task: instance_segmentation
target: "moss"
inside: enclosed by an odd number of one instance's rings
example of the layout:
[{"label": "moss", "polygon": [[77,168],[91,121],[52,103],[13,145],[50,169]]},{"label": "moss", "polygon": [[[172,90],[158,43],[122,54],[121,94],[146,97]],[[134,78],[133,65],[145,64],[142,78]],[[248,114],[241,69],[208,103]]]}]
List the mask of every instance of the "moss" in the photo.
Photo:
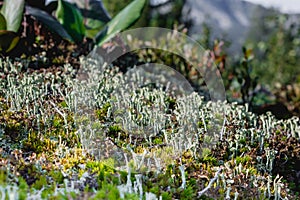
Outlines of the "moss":
[{"label": "moss", "polygon": [[44,199],[49,199],[49,197],[53,197],[56,185],[54,184],[49,187],[48,184],[44,189],[41,194],[41,198]]},{"label": "moss", "polygon": [[65,200],[72,199],[76,199],[78,195],[79,194],[77,194],[73,191],[69,192],[65,192],[64,194],[59,193],[57,196],[53,196],[50,198],[57,200],[61,199]]},{"label": "moss", "polygon": [[91,199],[101,199],[106,200],[115,199],[117,199],[115,200],[120,199],[120,195],[118,190],[117,187],[111,184],[104,183],[102,186],[103,187],[99,190],[97,192],[93,198]]},{"label": "moss", "polygon": [[0,119],[0,128],[4,128],[4,136],[9,138],[14,142],[16,143],[26,138],[27,136],[28,131],[32,126],[32,118],[27,115],[23,113],[26,113],[22,110],[18,112],[14,111],[6,110],[2,111],[1,110]]},{"label": "moss", "polygon": [[251,161],[253,159],[249,156],[247,155],[242,157],[238,156],[235,158],[236,165],[239,165],[241,163],[243,165],[244,165]]},{"label": "moss", "polygon": [[48,138],[43,138],[45,137],[41,134],[36,133],[38,132],[33,132],[29,134],[28,138],[23,141],[23,148],[21,148],[27,152],[34,152],[38,154],[44,152],[50,153],[54,151],[57,147],[58,142],[50,139]]},{"label": "moss", "polygon": [[167,103],[168,111],[167,109],[167,114],[169,114],[173,111],[171,110],[174,110],[176,106],[176,99],[169,96],[168,95],[165,99],[166,105]]},{"label": "moss", "polygon": [[243,145],[246,144],[247,139],[245,138],[241,138],[239,141],[239,143]]},{"label": "moss", "polygon": [[287,136],[282,136],[281,139],[283,141],[287,141]]},{"label": "moss", "polygon": [[191,200],[195,199],[196,198],[196,194],[198,194],[193,190],[195,189],[191,186],[186,187],[183,191],[181,191],[180,195],[180,199]]},{"label": "moss", "polygon": [[66,102],[67,101],[63,101],[60,103],[58,104],[63,108],[67,108],[68,106]]},{"label": "moss", "polygon": [[21,175],[19,178],[18,176],[18,185],[20,190],[24,191],[28,192],[27,191],[29,187],[27,183]]},{"label": "moss", "polygon": [[114,168],[115,166],[115,160],[113,158],[109,158],[102,161],[102,163],[106,166],[111,167],[109,168]]},{"label": "moss", "polygon": [[108,132],[108,133],[110,136],[114,136],[117,137],[119,132],[123,132],[122,128],[121,127],[117,125],[112,125],[114,126],[110,126]]},{"label": "moss", "polygon": [[59,160],[59,161],[62,165],[64,170],[67,171],[70,169],[78,169],[80,164],[84,164],[87,162],[92,162],[90,157],[85,155],[85,154],[82,149],[79,148],[77,149],[74,148],[69,151],[68,151],[64,157]]},{"label": "moss", "polygon": [[139,145],[134,148],[134,152],[138,154],[142,154],[145,150],[145,148],[141,145]]},{"label": "moss", "polygon": [[0,185],[6,185],[7,181],[7,172],[1,169],[0,170]]},{"label": "moss", "polygon": [[48,185],[47,179],[45,175],[41,175],[38,180],[34,181],[36,182],[32,185],[32,189],[33,188],[37,190],[41,190],[44,186]]},{"label": "moss", "polygon": [[[95,173],[97,176],[98,184],[101,188],[104,183],[119,183],[119,179],[118,176],[116,176],[119,172],[118,172],[113,168],[109,166],[108,167],[105,163],[97,161],[88,161],[86,164],[86,169],[91,171],[91,173]],[[121,179],[121,180],[125,180],[127,175],[128,174],[124,173],[126,174],[120,173]],[[123,174],[123,176],[121,175]]]},{"label": "moss", "polygon": [[172,194],[168,192],[164,192],[161,194],[162,200],[172,200]]},{"label": "moss", "polygon": [[60,184],[62,184],[64,179],[64,177],[61,171],[55,170],[51,170],[49,173],[49,177],[51,177],[55,183]]},{"label": "moss", "polygon": [[[40,108],[46,120],[35,126],[31,122],[36,123],[36,119],[26,115],[27,110],[11,111],[4,99],[0,97],[0,112],[1,150],[0,165],[3,175],[0,174],[0,184],[7,185],[18,181],[19,190],[23,192],[19,198],[28,198],[26,190],[30,190],[44,188],[42,196],[49,199],[65,199],[89,197],[107,199],[120,199],[117,185],[126,184],[127,178],[127,172],[115,167],[116,160],[110,158],[105,160],[95,161],[93,157],[81,149],[80,139],[77,134],[75,124],[91,125],[92,129],[101,130],[95,134],[97,138],[107,136],[113,141],[115,146],[122,148],[128,145],[137,153],[143,153],[146,148],[152,155],[144,160],[151,161],[151,169],[144,167],[138,171],[142,175],[143,191],[152,192],[164,199],[197,199],[196,194],[207,185],[219,166],[224,166],[222,174],[226,180],[230,179],[234,181],[233,189],[230,194],[233,198],[235,189],[240,193],[240,197],[246,199],[254,196],[258,197],[264,191],[256,188],[265,187],[268,175],[272,175],[272,181],[277,174],[283,175],[286,180],[284,184],[289,184],[291,195],[300,188],[298,183],[294,181],[299,159],[299,143],[296,138],[287,137],[287,132],[291,131],[288,122],[284,127],[284,122],[274,121],[277,125],[270,124],[270,138],[265,138],[264,145],[271,150],[278,150],[274,163],[274,170],[270,172],[261,171],[265,166],[258,167],[257,155],[262,157],[262,165],[266,164],[266,153],[259,151],[258,134],[263,127],[260,123],[256,127],[252,127],[258,120],[257,116],[245,117],[240,121],[237,116],[239,110],[242,116],[251,116],[244,110],[232,105],[228,110],[228,116],[223,137],[224,141],[219,141],[214,148],[202,148],[200,144],[204,141],[209,144],[215,138],[207,137],[202,133],[205,125],[213,131],[213,118],[221,119],[222,115],[210,115],[211,107],[207,107],[204,101],[202,105],[205,120],[204,124],[201,118],[197,118],[200,134],[196,133],[192,139],[198,140],[194,148],[178,152],[175,147],[166,142],[163,134],[158,134],[152,137],[151,148],[146,139],[134,132],[126,132],[114,117],[116,113],[107,119],[107,114],[111,105],[105,102],[101,108],[94,109],[94,113],[97,118],[96,122],[91,122],[90,118],[81,115],[74,123],[74,114],[68,110],[66,102],[61,100],[61,97],[48,96],[45,101],[41,98],[42,103],[47,104],[48,98],[62,111],[66,114],[66,119],[54,110]],[[185,134],[183,138],[176,138],[183,130],[176,116],[173,111],[178,108],[180,100],[168,94],[162,96],[168,108],[166,112],[170,117],[162,131],[166,132],[169,139],[185,139]],[[80,194],[69,192],[53,196],[53,192],[56,186],[62,188],[64,178],[71,180],[83,178],[83,174],[88,176],[82,185],[76,187],[80,189]],[[216,199],[224,197],[227,191],[222,189],[223,184],[221,177],[202,199]],[[185,165],[186,189],[181,189],[182,179],[178,166]],[[140,106],[153,105],[155,95],[141,100]],[[133,160],[129,158],[129,166],[132,167],[131,180],[134,184],[136,173]],[[154,156],[161,161],[159,172],[155,170]],[[229,144],[235,146],[237,131],[239,135],[237,149],[230,151]],[[136,113],[136,107],[128,108],[137,117],[141,117],[144,113]],[[136,194],[125,194],[125,199],[133,199],[138,198]],[[128,92],[132,95],[138,91],[140,96],[143,92],[139,88]],[[253,143],[250,142],[250,128],[254,128]],[[241,173],[233,174],[239,166],[241,166]],[[129,144],[129,133],[135,143]],[[246,185],[247,192],[243,192],[241,188]],[[109,94],[105,100],[111,101]],[[230,156],[234,150],[236,157]],[[283,193],[287,191],[283,186],[282,188]],[[120,134],[120,140],[116,139]],[[6,92],[1,90],[1,94]],[[14,178],[18,176],[20,180]],[[57,81],[58,84],[64,84]],[[137,120],[137,124],[141,123]]]},{"label": "moss", "polygon": [[[200,119],[200,122],[199,120],[197,124],[199,128],[204,128],[205,127],[202,119],[201,121]],[[204,120],[205,124],[206,125],[210,124],[209,123],[209,120],[207,119]]]},{"label": "moss", "polygon": [[153,141],[154,144],[157,145],[162,144],[163,143],[163,139],[161,138],[155,138]]},{"label": "moss", "polygon": [[106,103],[105,103],[101,109],[99,109],[95,110],[95,113],[97,117],[100,121],[105,121],[107,116],[108,110],[111,106],[112,105],[108,102]]}]

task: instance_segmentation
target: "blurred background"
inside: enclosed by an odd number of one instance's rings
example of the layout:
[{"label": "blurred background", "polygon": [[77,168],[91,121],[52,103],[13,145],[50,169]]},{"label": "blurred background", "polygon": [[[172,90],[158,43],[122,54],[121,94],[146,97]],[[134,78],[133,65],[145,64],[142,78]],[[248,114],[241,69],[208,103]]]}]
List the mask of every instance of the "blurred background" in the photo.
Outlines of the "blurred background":
[{"label": "blurred background", "polygon": [[[281,1],[277,0],[268,0],[264,1],[252,0],[160,0],[149,0],[142,16],[133,27],[156,26],[170,28],[179,27],[179,29],[183,27],[187,29],[187,34],[198,41],[206,48],[214,51],[221,60],[217,61],[216,64],[222,64],[222,73],[228,96],[228,101],[237,101],[241,103],[249,103],[253,111],[259,113],[270,111],[279,118],[289,117],[292,115],[299,115],[300,99],[300,2],[296,0]],[[116,0],[102,0],[111,15],[113,15],[128,4],[131,0],[125,0],[121,2]]]}]

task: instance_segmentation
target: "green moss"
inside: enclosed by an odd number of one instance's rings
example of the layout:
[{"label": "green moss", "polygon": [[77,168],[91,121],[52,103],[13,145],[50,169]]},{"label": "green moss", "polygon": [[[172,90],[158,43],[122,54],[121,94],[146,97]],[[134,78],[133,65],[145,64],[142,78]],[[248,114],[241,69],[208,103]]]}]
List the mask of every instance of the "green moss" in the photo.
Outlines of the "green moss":
[{"label": "green moss", "polygon": [[0,170],[0,185],[6,185],[7,181],[7,175],[6,171],[2,170],[1,168]]},{"label": "green moss", "polygon": [[[19,188],[22,192],[27,193],[27,191],[29,187],[27,183],[21,175],[19,178],[18,176],[18,184]],[[24,199],[26,199],[26,198],[27,195],[23,196],[25,197]],[[22,195],[24,195],[23,193]]]},{"label": "green moss", "polygon": [[265,148],[269,147],[269,143],[265,142],[264,145]]},{"label": "green moss", "polygon": [[172,194],[168,192],[164,192],[161,194],[162,200],[172,200]]},{"label": "green moss", "polygon": [[103,184],[101,189],[98,191],[97,192],[93,198],[90,198],[95,200],[99,199],[108,200],[114,199],[115,200],[121,199],[120,198],[119,192],[116,186],[109,184],[105,184],[107,183]]},{"label": "green moss", "polygon": [[109,167],[113,169],[115,166],[115,160],[113,158],[109,158],[102,161],[102,162],[104,165]]},{"label": "green moss", "polygon": [[247,164],[248,162],[252,160],[253,159],[249,156],[247,155],[242,157],[238,156],[235,158],[236,165],[239,165],[241,163],[243,165]]},{"label": "green moss", "polygon": [[192,186],[190,186],[186,187],[183,191],[180,192],[180,199],[188,200],[192,200],[196,198],[196,194],[197,194],[194,190]]},{"label": "green moss", "polygon": [[112,105],[108,102],[106,103],[105,103],[101,109],[95,110],[95,113],[97,117],[100,121],[105,121],[106,119],[108,110],[111,106]]},{"label": "green moss", "polygon": [[53,170],[52,169],[49,173],[49,175],[53,180],[54,181],[58,184],[62,184],[63,182],[64,177],[61,171]]},{"label": "green moss", "polygon": [[151,188],[150,187],[150,192],[155,194],[159,194],[160,193],[160,189],[158,185],[155,186]]},{"label": "green moss", "polygon": [[23,148],[21,148],[27,152],[34,152],[38,154],[44,152],[50,153],[54,151],[55,150],[57,146],[57,142],[48,138],[44,138],[41,134],[38,134],[37,132],[33,132],[29,134],[28,138],[23,141]]},{"label": "green moss", "polygon": [[283,141],[287,141],[287,136],[282,136],[281,139]]},{"label": "green moss", "polygon": [[28,116],[21,111],[17,112],[16,111],[4,110],[5,111],[1,111],[0,118],[0,128],[4,129],[4,136],[10,138],[13,142],[17,143],[25,138],[26,138],[28,130],[31,126],[31,122]]},{"label": "green moss", "polygon": [[290,182],[289,185],[289,186],[292,190],[296,189],[296,184],[294,182]]},{"label": "green moss", "polygon": [[204,122],[203,121],[203,120],[198,121],[197,125],[198,125],[199,128],[204,128],[205,127],[204,124],[205,121],[206,126],[207,125],[209,124],[209,120],[207,119],[205,119]]},{"label": "green moss", "polygon": [[163,142],[162,138],[155,138],[153,141],[154,144],[157,145],[164,143]]},{"label": "green moss", "polygon": [[201,157],[204,158],[210,155],[211,155],[211,150],[208,148],[202,148]]},{"label": "green moss", "polygon": [[41,194],[42,199],[49,199],[49,197],[53,196],[53,194],[55,190],[56,184],[52,184],[51,186],[46,185],[48,186],[44,187],[44,189]]},{"label": "green moss", "polygon": [[169,96],[168,95],[165,99],[165,101],[168,107],[168,111],[167,112],[168,114],[172,112],[171,111],[175,109],[176,105],[176,99]]},{"label": "green moss", "polygon": [[47,179],[45,175],[41,175],[38,180],[36,180],[34,184],[32,186],[34,189],[39,190],[43,188],[45,186],[47,186],[48,182],[47,184]]},{"label": "green moss", "polygon": [[63,118],[62,120],[61,117],[59,115],[55,115],[55,116],[52,122],[53,126],[53,127],[57,128],[61,128],[64,124]]},{"label": "green moss", "polygon": [[246,144],[247,139],[245,138],[241,138],[239,141],[239,143],[243,145]]},{"label": "green moss", "polygon": [[57,196],[53,197],[50,198],[53,199],[58,200],[62,199],[62,200],[77,199],[75,198],[79,195],[72,191],[70,192],[66,192],[63,194],[59,193]]},{"label": "green moss", "polygon": [[110,126],[109,129],[108,134],[113,136],[117,136],[117,133],[122,132],[123,132],[122,128],[121,127],[117,125],[112,125],[114,126]]}]

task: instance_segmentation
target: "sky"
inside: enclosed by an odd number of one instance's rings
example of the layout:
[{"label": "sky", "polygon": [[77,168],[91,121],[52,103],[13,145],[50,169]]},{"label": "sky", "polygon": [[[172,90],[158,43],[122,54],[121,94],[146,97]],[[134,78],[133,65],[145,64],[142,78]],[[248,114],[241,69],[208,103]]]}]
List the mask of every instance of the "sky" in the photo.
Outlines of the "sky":
[{"label": "sky", "polygon": [[278,8],[281,12],[286,13],[295,13],[300,14],[300,0],[243,0],[246,1],[254,3],[259,4],[266,7],[273,7]]}]

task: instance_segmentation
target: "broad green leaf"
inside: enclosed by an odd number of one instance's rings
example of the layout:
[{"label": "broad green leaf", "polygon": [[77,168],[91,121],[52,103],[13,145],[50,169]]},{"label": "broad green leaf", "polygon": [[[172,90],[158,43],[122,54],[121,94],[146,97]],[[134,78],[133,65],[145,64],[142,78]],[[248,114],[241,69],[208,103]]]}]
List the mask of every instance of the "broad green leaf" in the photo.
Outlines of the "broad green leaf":
[{"label": "broad green leaf", "polygon": [[107,23],[107,28],[100,32],[96,37],[96,43],[100,46],[104,44],[106,42],[111,39],[118,33],[124,30],[134,23],[140,16],[143,8],[146,2],[146,0],[135,0],[132,2],[117,14],[111,21]]},{"label": "broad green leaf", "polygon": [[70,3],[62,0],[58,0],[58,7],[56,11],[56,16],[58,20],[63,26],[68,33],[73,39],[76,43],[80,43],[83,39],[85,34],[85,30],[83,17],[77,7]]},{"label": "broad green leaf", "polygon": [[17,44],[19,40],[17,33],[11,31],[1,30],[0,31],[0,52],[8,52],[12,50]]},{"label": "broad green leaf", "polygon": [[6,30],[7,28],[6,21],[3,15],[0,13],[0,30]]},{"label": "broad green leaf", "polygon": [[95,37],[99,31],[101,31],[104,26],[111,20],[111,18],[106,9],[105,9],[101,0],[68,0],[69,3],[74,3],[79,10],[84,18],[84,24],[86,29],[85,36],[89,38],[95,38]]},{"label": "broad green leaf", "polygon": [[[106,9],[105,9],[101,0],[68,0],[68,2],[75,3],[80,10],[84,18],[98,20],[104,23],[110,22],[111,18]],[[95,27],[89,27],[92,28],[97,28]]]},{"label": "broad green leaf", "polygon": [[72,38],[60,23],[52,16],[46,12],[39,9],[28,6],[26,6],[26,12],[34,17],[48,27],[51,31],[55,32],[63,38],[74,42]]},{"label": "broad green leaf", "polygon": [[100,31],[102,30],[105,24],[105,23],[102,22],[98,20],[88,19],[87,19],[85,23],[86,29],[86,37],[93,39],[99,32]]},{"label": "broad green leaf", "polygon": [[20,27],[23,15],[24,5],[25,0],[5,0],[1,9],[1,12],[6,20],[7,28],[6,30],[11,31],[18,32],[19,27]]}]

